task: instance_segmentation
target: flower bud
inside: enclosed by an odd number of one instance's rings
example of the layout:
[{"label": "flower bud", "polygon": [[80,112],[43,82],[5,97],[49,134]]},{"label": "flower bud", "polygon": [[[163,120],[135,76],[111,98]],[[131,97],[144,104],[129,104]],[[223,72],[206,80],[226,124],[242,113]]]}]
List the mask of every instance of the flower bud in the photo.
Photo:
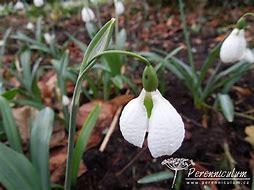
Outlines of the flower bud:
[{"label": "flower bud", "polygon": [[44,0],[35,0],[33,1],[35,6],[37,7],[41,7],[44,3]]},{"label": "flower bud", "polygon": [[158,85],[158,80],[156,72],[152,66],[150,65],[148,66],[146,66],[143,73],[142,80],[143,85],[144,89],[148,92],[155,91],[157,89]]},{"label": "flower bud", "polygon": [[85,22],[89,22],[95,19],[95,15],[93,11],[91,11],[93,10],[87,7],[84,7],[82,10],[81,14],[83,22],[84,21]]},{"label": "flower bud", "polygon": [[122,2],[121,1],[117,1],[115,4],[115,8],[117,16],[118,15],[120,15],[124,13],[124,6]]}]

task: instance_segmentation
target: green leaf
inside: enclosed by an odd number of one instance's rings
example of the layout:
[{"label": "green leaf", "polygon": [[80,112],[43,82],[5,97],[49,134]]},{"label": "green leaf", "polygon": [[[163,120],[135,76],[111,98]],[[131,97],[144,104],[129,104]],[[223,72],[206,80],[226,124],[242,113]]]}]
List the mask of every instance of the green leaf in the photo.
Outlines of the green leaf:
[{"label": "green leaf", "polygon": [[171,172],[167,171],[164,171],[156,173],[149,175],[148,175],[138,180],[139,185],[140,184],[144,184],[157,182],[173,178],[174,176],[175,175]]},{"label": "green leaf", "polygon": [[0,182],[4,185],[6,189],[11,190],[16,190],[20,189],[25,190],[41,190],[41,182],[40,182],[38,174],[33,166],[28,160],[25,156],[13,150],[6,146],[2,143],[0,143]]},{"label": "green leaf", "polygon": [[232,101],[229,95],[227,94],[218,94],[220,105],[220,106],[225,117],[229,122],[232,122],[234,118],[234,106]]},{"label": "green leaf", "polygon": [[14,117],[12,113],[12,111],[7,101],[4,97],[0,96],[0,110],[3,122],[4,129],[6,134],[11,148],[16,151],[22,153],[22,147],[20,135],[18,129],[17,129]]},{"label": "green leaf", "polygon": [[53,110],[48,107],[45,108],[39,112],[32,123],[31,135],[30,144],[30,149],[31,159],[32,163],[38,172],[40,176],[40,179],[42,183],[43,190],[50,190],[50,180],[49,159],[49,143],[52,132],[54,119],[54,114]]},{"label": "green leaf", "polygon": [[103,57],[106,62],[107,65],[109,66],[111,73],[112,76],[119,75],[121,74],[121,67],[122,69],[124,55],[116,54],[107,54],[109,55],[104,55]]},{"label": "green leaf", "polygon": [[29,89],[31,93],[32,82],[31,65],[30,58],[31,60],[31,52],[28,50],[24,51],[21,55],[20,60],[22,68],[22,78],[23,78],[22,80],[23,84],[26,88],[28,91]]},{"label": "green leaf", "polygon": [[15,96],[19,93],[19,89],[15,88],[13,88],[9,90],[4,92],[1,96],[3,96],[5,99],[10,100],[14,99]]},{"label": "green leaf", "polygon": [[82,158],[82,154],[83,154],[93,128],[94,128],[95,125],[99,115],[101,107],[100,105],[96,105],[94,109],[91,111],[86,120],[84,123],[79,136],[77,140],[76,146],[75,146],[74,150],[72,166],[72,184],[74,185],[76,183],[80,162]]},{"label": "green leaf", "polygon": [[111,78],[111,79],[115,86],[119,89],[123,89],[124,85],[123,86],[123,81],[121,75],[117,75],[117,76]]},{"label": "green leaf", "polygon": [[126,31],[123,27],[123,30],[122,28],[118,34],[116,42],[116,48],[119,49],[124,49],[125,44],[127,36]]},{"label": "green leaf", "polygon": [[90,60],[95,56],[100,53],[104,51],[108,46],[112,35],[115,19],[112,19],[106,23],[95,36],[89,45],[86,51],[82,64],[80,68],[80,73],[82,73],[85,68]]}]

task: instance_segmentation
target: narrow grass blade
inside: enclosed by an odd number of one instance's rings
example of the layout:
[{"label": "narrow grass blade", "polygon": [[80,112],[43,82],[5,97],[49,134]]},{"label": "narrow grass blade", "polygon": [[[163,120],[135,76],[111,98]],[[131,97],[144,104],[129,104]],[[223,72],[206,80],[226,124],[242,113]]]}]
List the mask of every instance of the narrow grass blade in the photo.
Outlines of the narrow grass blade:
[{"label": "narrow grass blade", "polygon": [[16,151],[22,153],[23,151],[22,152],[21,138],[15,122],[14,115],[13,117],[12,111],[7,101],[4,97],[0,96],[0,110],[3,122],[4,129],[6,134],[11,148]]},{"label": "narrow grass blade", "polygon": [[17,152],[8,147],[1,143],[0,144],[0,182],[4,185],[6,189],[11,190],[41,190],[41,182],[40,182],[38,174],[33,166],[24,155]]},{"label": "narrow grass blade", "polygon": [[76,183],[78,172],[79,167],[81,159],[82,159],[82,155],[84,152],[88,141],[93,128],[94,128],[95,125],[99,115],[101,107],[100,105],[96,105],[94,109],[90,113],[87,118],[82,128],[75,147],[74,150],[72,166],[72,183],[73,185]]},{"label": "narrow grass blade", "polygon": [[49,160],[49,143],[52,132],[54,119],[54,114],[53,110],[48,107],[47,107],[42,110],[37,115],[32,123],[30,146],[31,159],[32,163],[36,169],[40,176],[40,179],[42,183],[43,190],[50,190],[50,181]]},{"label": "narrow grass blade", "polygon": [[144,184],[157,182],[173,178],[174,176],[175,175],[171,172],[167,171],[164,171],[156,173],[149,175],[148,175],[138,180],[139,185],[140,184]]}]

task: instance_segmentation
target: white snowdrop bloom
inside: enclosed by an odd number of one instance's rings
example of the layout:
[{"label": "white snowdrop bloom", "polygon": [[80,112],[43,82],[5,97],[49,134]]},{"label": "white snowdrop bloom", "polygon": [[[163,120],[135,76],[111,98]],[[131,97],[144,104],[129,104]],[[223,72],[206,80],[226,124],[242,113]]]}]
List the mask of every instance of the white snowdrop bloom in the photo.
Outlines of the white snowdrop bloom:
[{"label": "white snowdrop bloom", "polygon": [[0,40],[0,46],[3,46],[4,45],[4,41],[2,40]]},{"label": "white snowdrop bloom", "polygon": [[29,22],[28,22],[26,26],[27,29],[29,30],[33,30],[34,28],[34,27],[33,23]]},{"label": "white snowdrop bloom", "polygon": [[5,7],[2,5],[0,5],[0,12],[3,11],[4,11]]},{"label": "white snowdrop bloom", "polygon": [[121,1],[117,1],[115,4],[115,6],[116,14],[119,15],[123,14],[125,9],[123,3]]},{"label": "white snowdrop bloom", "polygon": [[242,58],[242,60],[245,60],[251,63],[254,63],[254,55],[252,51],[250,50],[252,49],[246,48],[244,54]]},{"label": "white snowdrop bloom", "polygon": [[55,37],[55,36],[48,33],[44,33],[44,38],[47,44],[50,44],[51,42]]},{"label": "white snowdrop bloom", "polygon": [[87,7],[84,7],[82,10],[81,14],[83,22],[84,21],[85,22],[89,22],[95,19],[95,15],[93,11],[91,11],[93,10]]},{"label": "white snowdrop bloom", "polygon": [[[144,88],[138,97],[130,101],[125,107],[122,112],[120,119],[120,129],[123,136],[127,141],[138,147],[142,147],[147,131],[148,133],[148,147],[153,157],[156,158],[165,155],[170,155],[174,153],[181,145],[184,138],[185,131],[184,128],[184,124],[180,115],[170,103],[161,94],[158,90],[147,92]],[[147,112],[144,101],[147,96],[151,97],[153,104],[152,112],[149,118]]]},{"label": "white snowdrop bloom", "polygon": [[66,106],[70,104],[70,99],[65,95],[63,95],[62,98],[62,103],[65,107]]},{"label": "white snowdrop bloom", "polygon": [[15,11],[16,10],[20,10],[24,9],[24,3],[20,1],[18,1],[14,6]]},{"label": "white snowdrop bloom", "polygon": [[222,62],[227,63],[235,62],[241,60],[245,52],[246,46],[246,40],[244,36],[244,31],[243,29],[239,30],[240,29],[235,28],[231,33],[224,41],[222,44],[220,51],[220,60],[221,58]]},{"label": "white snowdrop bloom", "polygon": [[37,7],[41,7],[44,3],[44,0],[35,0],[33,1],[35,6]]}]

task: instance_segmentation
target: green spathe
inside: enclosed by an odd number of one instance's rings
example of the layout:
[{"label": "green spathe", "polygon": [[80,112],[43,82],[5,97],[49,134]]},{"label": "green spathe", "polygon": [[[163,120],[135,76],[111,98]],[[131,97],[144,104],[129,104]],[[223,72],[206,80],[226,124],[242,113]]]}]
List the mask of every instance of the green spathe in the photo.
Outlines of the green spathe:
[{"label": "green spathe", "polygon": [[246,25],[246,21],[244,17],[242,17],[237,21],[236,26],[239,30],[244,29]]},{"label": "green spathe", "polygon": [[158,87],[158,80],[156,72],[152,66],[150,65],[148,66],[146,66],[143,73],[142,80],[143,85],[144,89],[148,92],[155,91]]}]

